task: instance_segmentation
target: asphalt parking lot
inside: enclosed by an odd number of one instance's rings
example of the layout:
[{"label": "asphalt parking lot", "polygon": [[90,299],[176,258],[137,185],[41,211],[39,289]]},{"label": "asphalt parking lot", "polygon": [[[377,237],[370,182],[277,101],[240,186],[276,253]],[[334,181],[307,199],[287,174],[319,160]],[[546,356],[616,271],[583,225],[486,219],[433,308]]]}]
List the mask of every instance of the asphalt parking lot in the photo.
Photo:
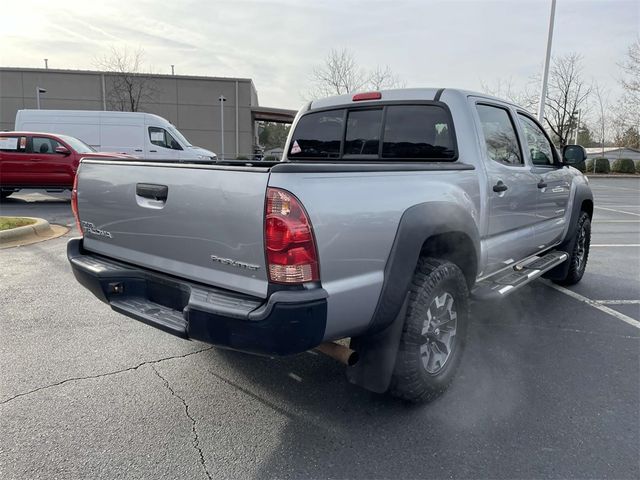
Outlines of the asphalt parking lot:
[{"label": "asphalt parking lot", "polygon": [[[111,311],[75,282],[66,260],[65,244],[68,236],[29,246],[0,250],[0,479],[65,478],[436,478],[640,478],[640,180],[595,178],[591,181],[596,199],[590,259],[583,282],[567,291],[538,280],[500,303],[475,304],[467,349],[457,378],[444,396],[429,405],[413,406],[348,385],[339,363],[311,352],[292,358],[269,359],[222,351],[176,338]],[[73,225],[67,194],[18,194],[0,205],[0,214],[39,216],[60,224]]]}]

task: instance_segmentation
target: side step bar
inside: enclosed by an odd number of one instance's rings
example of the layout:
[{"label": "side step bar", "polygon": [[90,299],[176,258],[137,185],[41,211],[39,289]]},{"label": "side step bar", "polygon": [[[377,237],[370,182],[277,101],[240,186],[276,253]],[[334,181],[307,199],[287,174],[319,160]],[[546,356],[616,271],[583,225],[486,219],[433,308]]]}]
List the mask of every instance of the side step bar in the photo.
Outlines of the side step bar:
[{"label": "side step bar", "polygon": [[506,272],[502,272],[499,276],[488,278],[477,283],[470,294],[476,299],[489,300],[493,300],[501,298],[513,292],[544,274],[546,272],[566,261],[569,257],[566,252],[558,251],[552,251],[543,256],[534,257],[522,263],[517,264],[510,270]]}]

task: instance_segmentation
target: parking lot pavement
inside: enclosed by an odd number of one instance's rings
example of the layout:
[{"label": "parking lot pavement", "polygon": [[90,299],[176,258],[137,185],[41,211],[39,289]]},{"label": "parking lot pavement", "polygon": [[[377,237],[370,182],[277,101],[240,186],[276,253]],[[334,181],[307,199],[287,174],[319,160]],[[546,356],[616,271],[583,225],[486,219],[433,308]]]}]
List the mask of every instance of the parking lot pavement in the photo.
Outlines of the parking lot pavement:
[{"label": "parking lot pavement", "polygon": [[[598,179],[591,180],[596,198],[591,254],[585,278],[569,290],[580,295],[579,299],[537,281],[499,303],[475,304],[467,348],[458,376],[445,396],[429,405],[412,406],[353,387],[345,381],[342,367],[329,358],[308,353],[292,358],[270,359],[213,349],[204,344],[181,340],[113,312],[76,283],[65,258],[65,238],[0,252],[0,372],[0,478],[426,478],[639,478],[640,327],[640,284],[640,181]],[[66,200],[45,202],[5,202],[0,207],[3,214],[31,215],[73,224]],[[598,308],[601,304],[621,314],[619,318]]]}]

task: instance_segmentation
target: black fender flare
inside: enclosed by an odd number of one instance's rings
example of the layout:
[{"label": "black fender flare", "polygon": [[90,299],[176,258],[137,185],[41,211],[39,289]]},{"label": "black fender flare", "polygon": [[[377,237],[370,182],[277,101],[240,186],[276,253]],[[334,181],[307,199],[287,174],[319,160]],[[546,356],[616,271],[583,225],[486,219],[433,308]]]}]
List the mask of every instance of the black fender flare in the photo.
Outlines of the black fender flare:
[{"label": "black fender flare", "polygon": [[395,360],[404,322],[404,313],[407,303],[407,293],[424,243],[433,236],[448,233],[460,233],[466,235],[473,244],[476,257],[472,274],[475,279],[480,258],[480,237],[476,222],[468,210],[459,205],[448,202],[427,202],[412,206],[404,212],[399,222],[395,238],[385,267],[383,284],[378,302],[367,332],[360,336],[351,338],[351,347],[358,352],[360,359],[357,364],[347,369],[347,377],[350,382],[375,392],[382,393],[388,389],[395,364]]},{"label": "black fender flare", "polygon": [[[583,210],[583,205],[585,201],[590,201],[593,208],[593,194],[587,182],[576,185],[576,189],[574,195],[571,207],[571,214],[565,236],[562,242],[556,249],[566,252],[570,255],[574,248],[575,234],[580,214]],[[569,262],[565,261],[542,276],[545,278],[553,280],[559,280],[563,279],[567,276],[570,266]]]}]

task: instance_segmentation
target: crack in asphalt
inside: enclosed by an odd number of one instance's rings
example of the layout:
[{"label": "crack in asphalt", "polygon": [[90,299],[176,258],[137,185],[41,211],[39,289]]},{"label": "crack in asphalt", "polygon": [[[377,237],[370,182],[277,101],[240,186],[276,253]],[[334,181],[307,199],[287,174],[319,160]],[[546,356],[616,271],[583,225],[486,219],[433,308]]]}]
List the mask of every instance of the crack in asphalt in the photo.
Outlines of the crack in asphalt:
[{"label": "crack in asphalt", "polygon": [[42,386],[26,392],[19,393],[5,400],[0,401],[1,406],[21,397],[27,396],[40,391],[51,388],[63,385],[67,383],[91,379],[95,379],[119,374],[130,371],[134,371],[145,365],[151,365],[170,360],[175,359],[185,358],[189,356],[194,355],[213,349],[215,347],[211,346],[206,348],[205,348],[185,354],[166,357],[160,359],[147,361],[142,362],[132,367],[124,368],[119,370],[98,374],[80,377],[73,377],[51,384]]},{"label": "crack in asphalt", "polygon": [[206,465],[203,452],[200,446],[199,436],[196,427],[196,421],[189,411],[189,407],[184,398],[177,394],[173,389],[166,378],[152,365],[151,368],[162,381],[173,397],[174,396],[182,403],[186,415],[191,422],[193,437],[193,446],[199,454],[199,460],[204,472],[209,480],[213,480],[211,475]]}]

